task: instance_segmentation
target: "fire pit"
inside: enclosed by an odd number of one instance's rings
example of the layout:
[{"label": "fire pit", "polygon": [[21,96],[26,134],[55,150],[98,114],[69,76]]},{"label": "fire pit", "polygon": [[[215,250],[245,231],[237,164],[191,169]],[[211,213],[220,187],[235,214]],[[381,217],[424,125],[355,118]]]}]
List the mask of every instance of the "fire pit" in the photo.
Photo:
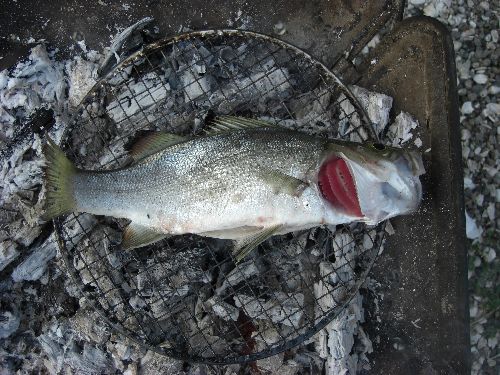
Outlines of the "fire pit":
[{"label": "fire pit", "polygon": [[[36,4],[13,3],[3,23],[12,35],[0,41],[2,68],[7,68],[28,54],[28,43],[44,40],[60,50],[56,56],[37,45],[30,63],[18,67],[35,67],[38,96],[23,86],[33,76],[12,77],[30,101],[7,111],[13,118],[4,127],[14,135],[6,138],[4,150],[16,152],[7,165],[6,186],[16,188],[16,182],[36,184],[33,188],[20,191],[22,200],[13,199],[3,220],[16,215],[16,221],[7,224],[13,238],[3,242],[9,264],[2,272],[2,326],[7,337],[3,342],[8,370],[29,372],[70,367],[75,371],[110,371],[175,373],[201,371],[234,373],[252,368],[274,373],[362,371],[371,367],[372,373],[405,373],[422,372],[467,373],[468,351],[467,263],[465,254],[460,144],[452,41],[444,27],[430,18],[418,17],[401,21],[405,1],[391,0],[356,2],[332,1],[306,2],[295,0],[287,2],[194,2],[187,8],[184,1],[154,2],[101,2],[93,8],[81,0],[52,7]],[[241,331],[240,346],[233,346],[227,358],[246,360],[252,344],[255,357],[269,346],[275,352],[304,338],[302,333],[316,325],[317,309],[298,317],[296,307],[303,304],[298,286],[275,277],[281,269],[272,261],[310,261],[306,274],[316,276],[316,280],[304,279],[303,306],[308,306],[316,284],[331,291],[331,284],[320,285],[322,265],[337,262],[334,249],[345,246],[344,239],[353,238],[355,262],[360,264],[342,285],[350,294],[373,260],[372,253],[359,251],[375,239],[374,252],[381,237],[365,237],[364,228],[345,227],[273,239],[245,261],[248,272],[254,265],[267,284],[268,294],[234,278],[235,288],[221,285],[238,269],[227,256],[227,243],[194,237],[182,237],[163,242],[160,246],[124,254],[119,245],[123,222],[82,215],[56,222],[68,268],[57,255],[51,223],[36,223],[33,229],[18,218],[39,212],[40,182],[35,174],[25,181],[16,177],[18,172],[31,172],[40,161],[27,146],[40,147],[41,134],[48,129],[57,141],[66,122],[66,110],[80,101],[80,93],[87,92],[89,83],[102,60],[98,51],[109,44],[110,30],[114,33],[145,17],[154,17],[156,25],[141,35],[149,43],[159,35],[176,35],[183,31],[220,27],[257,30],[295,44],[332,69],[343,82],[385,94],[394,100],[387,120],[394,123],[403,110],[419,121],[416,127],[427,172],[423,177],[424,201],[418,213],[391,221],[396,232],[387,239],[366,283],[375,289],[362,288],[344,310],[312,339],[278,355],[245,365],[221,368],[185,364],[144,350],[144,346],[165,354],[182,354],[192,360],[189,344],[206,343],[198,331],[209,334],[208,343],[217,346],[216,336],[234,341],[232,333]],[[166,98],[160,81],[146,59],[117,67],[115,79],[109,75],[85,102],[96,107],[81,107],[79,124],[64,134],[63,143],[74,160],[93,169],[109,168],[126,163],[126,144],[144,124],[146,129],[161,128],[151,104]],[[325,78],[332,104],[338,103],[347,116],[341,128],[316,125],[303,131],[328,131],[322,135],[359,137],[370,135],[366,120],[347,90],[339,90],[348,99],[340,101],[335,83]],[[185,92],[179,91],[175,102],[185,106],[185,113],[164,113],[174,126],[168,129],[186,134],[201,132],[210,116],[206,97],[186,105]],[[191,328],[196,337],[161,338],[173,321],[161,322],[162,302],[150,298],[158,290],[157,296],[171,304],[173,316],[185,297],[194,296],[191,311],[174,328]],[[205,82],[218,82],[224,88],[221,75],[212,81],[211,63],[203,65],[197,57],[194,77],[184,76],[185,82],[203,91]],[[300,118],[279,111],[266,113],[242,105],[226,111],[277,120],[287,127]],[[55,110],[56,124],[21,117],[31,113],[41,96],[49,98],[43,105]],[[277,69],[268,69],[271,78],[284,73],[290,78],[296,73],[282,60],[276,60]],[[248,322],[257,322],[256,329],[281,325],[281,331],[255,331]],[[293,88],[315,100],[308,87],[298,87],[290,80]],[[204,315],[216,322],[211,332],[202,324]],[[135,97],[144,109],[145,116],[134,114]],[[167,95],[180,88],[172,81],[165,84]],[[108,322],[125,335],[115,336],[104,322]],[[117,90],[128,82],[135,95]],[[209,350],[197,353],[203,362],[213,354]],[[46,88],[55,82],[61,83],[55,94]],[[356,130],[355,112],[366,134]],[[113,56],[123,60],[123,52],[113,47]],[[233,291],[242,298],[220,299]],[[73,134],[86,135],[88,140],[79,143]],[[59,80],[46,79],[49,73],[60,73]],[[153,264],[157,264],[167,270],[160,276]],[[164,267],[172,258],[185,262],[171,263],[173,268]],[[177,272],[187,263],[189,275]],[[153,66],[163,57],[148,58]],[[135,72],[142,66],[150,76]],[[96,306],[100,318],[86,303]],[[235,316],[247,306],[248,314]],[[243,296],[257,297],[254,304]],[[293,296],[285,306],[283,296]],[[137,127],[129,128],[129,116]],[[75,281],[67,279],[66,267]],[[129,337],[143,346],[131,345]],[[196,255],[193,260],[178,254]],[[200,280],[191,288],[190,279]],[[227,63],[232,57],[221,53]],[[111,124],[109,134],[102,128]],[[184,350],[174,346],[185,343]],[[281,323],[272,320],[281,315]]]}]

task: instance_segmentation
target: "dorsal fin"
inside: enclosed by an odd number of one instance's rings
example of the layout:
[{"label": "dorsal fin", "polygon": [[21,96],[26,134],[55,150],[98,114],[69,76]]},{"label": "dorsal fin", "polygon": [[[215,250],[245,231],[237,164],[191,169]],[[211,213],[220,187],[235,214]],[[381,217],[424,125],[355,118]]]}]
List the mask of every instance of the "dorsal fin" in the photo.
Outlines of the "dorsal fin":
[{"label": "dorsal fin", "polygon": [[231,116],[219,116],[212,120],[206,132],[208,134],[212,134],[216,133],[244,129],[254,128],[271,127],[275,127],[276,125],[272,123],[263,120],[247,118],[243,117]]},{"label": "dorsal fin", "polygon": [[174,134],[166,132],[150,132],[140,137],[133,145],[130,150],[130,155],[134,160],[136,162],[176,144],[182,143],[188,140],[188,138]]}]

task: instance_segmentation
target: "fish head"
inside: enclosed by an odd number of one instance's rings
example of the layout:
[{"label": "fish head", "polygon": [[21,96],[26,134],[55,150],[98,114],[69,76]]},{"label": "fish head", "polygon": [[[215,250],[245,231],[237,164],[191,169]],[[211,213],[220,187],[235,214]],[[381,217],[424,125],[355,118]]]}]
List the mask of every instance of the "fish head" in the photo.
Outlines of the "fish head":
[{"label": "fish head", "polygon": [[358,220],[374,225],[385,219],[399,215],[414,212],[419,206],[422,196],[422,189],[419,176],[425,173],[421,155],[416,151],[406,150],[375,143],[360,144],[359,143],[332,143],[329,147],[318,173],[318,184],[323,196],[333,208]]}]

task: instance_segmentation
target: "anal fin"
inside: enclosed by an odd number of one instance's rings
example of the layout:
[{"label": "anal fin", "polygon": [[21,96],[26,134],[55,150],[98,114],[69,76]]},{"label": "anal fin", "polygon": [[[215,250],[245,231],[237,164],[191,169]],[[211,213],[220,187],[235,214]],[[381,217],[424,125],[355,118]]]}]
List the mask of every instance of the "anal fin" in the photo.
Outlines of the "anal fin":
[{"label": "anal fin", "polygon": [[131,222],[125,229],[123,233],[122,242],[122,248],[125,250],[130,250],[136,248],[145,246],[161,240],[168,236],[167,234],[159,232],[154,230],[149,227],[144,226]]},{"label": "anal fin", "polygon": [[265,228],[249,236],[235,242],[234,248],[232,252],[236,265],[240,262],[254,249],[260,244],[272,236],[282,228],[282,224],[277,225]]}]

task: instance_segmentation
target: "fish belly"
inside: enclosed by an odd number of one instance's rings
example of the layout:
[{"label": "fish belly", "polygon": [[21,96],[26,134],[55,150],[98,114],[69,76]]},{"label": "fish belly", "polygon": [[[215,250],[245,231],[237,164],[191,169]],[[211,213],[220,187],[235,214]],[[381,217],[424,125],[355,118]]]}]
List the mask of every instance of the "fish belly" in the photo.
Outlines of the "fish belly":
[{"label": "fish belly", "polygon": [[173,234],[192,233],[211,237],[227,239],[241,239],[253,232],[278,225],[282,228],[278,233],[286,233],[292,231],[304,229],[326,224],[336,224],[352,220],[342,215],[332,215],[327,208],[315,188],[308,188],[299,196],[292,196],[285,194],[276,194],[271,191],[260,194],[256,194],[250,198],[235,202],[233,197],[238,195],[238,191],[222,200],[216,199],[210,202],[193,202],[189,205],[184,206],[182,211],[174,208],[170,211],[164,211],[164,216],[160,216],[155,226],[160,231]]}]

